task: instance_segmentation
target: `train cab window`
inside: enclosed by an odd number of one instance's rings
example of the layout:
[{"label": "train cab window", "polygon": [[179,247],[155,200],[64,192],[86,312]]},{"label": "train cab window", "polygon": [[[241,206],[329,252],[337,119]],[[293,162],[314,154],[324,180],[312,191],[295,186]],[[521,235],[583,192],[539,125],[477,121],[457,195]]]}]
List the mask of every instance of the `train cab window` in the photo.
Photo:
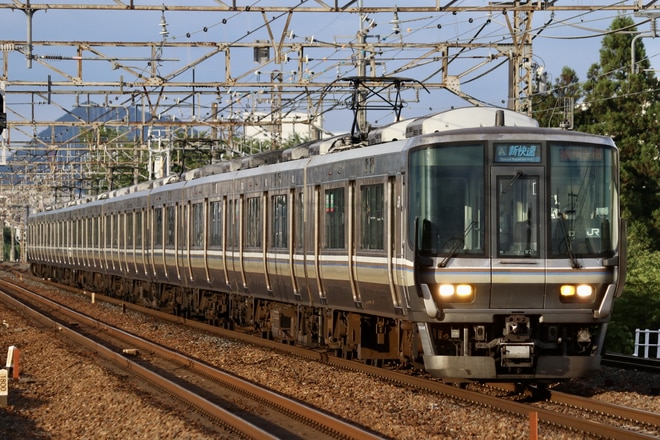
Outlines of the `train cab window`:
[{"label": "train cab window", "polygon": [[209,206],[209,218],[208,222],[209,226],[209,237],[208,239],[210,247],[218,247],[222,246],[223,229],[222,224],[223,220],[222,211],[222,201],[212,201]]},{"label": "train cab window", "polygon": [[596,145],[562,144],[550,144],[550,194],[549,201],[550,223],[550,255],[556,257],[564,257],[572,255],[587,255],[603,257],[612,256],[616,247],[618,226],[616,222],[618,215],[617,209],[618,189],[616,185],[616,173],[617,167],[614,149]]},{"label": "train cab window", "polygon": [[382,184],[374,185],[363,185],[360,190],[361,204],[360,220],[361,224],[360,248],[364,249],[375,249],[380,250],[384,249],[384,188]]},{"label": "train cab window", "polygon": [[261,233],[262,231],[261,206],[261,197],[251,197],[246,200],[245,233],[245,243],[247,247],[260,247],[262,243]]},{"label": "train cab window", "polygon": [[408,213],[409,243],[414,244],[416,238],[419,251],[426,254],[447,255],[482,254],[485,250],[484,224],[485,176],[484,146],[480,144],[439,145],[413,150],[409,158]]},{"label": "train cab window", "polygon": [[204,242],[203,239],[204,226],[203,205],[202,203],[194,203],[192,206],[192,216],[191,225],[192,229],[191,246],[194,248],[202,248]]},{"label": "train cab window", "polygon": [[272,214],[271,221],[271,243],[273,248],[280,248],[284,249],[288,248],[288,216],[287,195],[275,195],[271,197],[271,210]]},{"label": "train cab window", "polygon": [[345,246],[345,203],[344,188],[336,188],[334,189],[329,189],[325,191],[325,248],[330,249],[343,249]]}]

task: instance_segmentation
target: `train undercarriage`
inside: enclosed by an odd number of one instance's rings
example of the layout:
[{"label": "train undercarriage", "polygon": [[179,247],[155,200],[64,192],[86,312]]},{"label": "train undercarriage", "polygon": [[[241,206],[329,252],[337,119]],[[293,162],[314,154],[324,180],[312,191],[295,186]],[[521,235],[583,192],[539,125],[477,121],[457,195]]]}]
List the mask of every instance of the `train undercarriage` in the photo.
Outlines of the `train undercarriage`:
[{"label": "train undercarriage", "polygon": [[68,285],[101,293],[131,303],[229,329],[246,331],[281,343],[328,351],[338,357],[357,360],[373,365],[394,364],[422,369],[449,382],[464,379],[522,380],[540,382],[582,376],[598,369],[606,325],[588,326],[574,323],[550,324],[541,323],[539,317],[521,314],[496,315],[491,323],[468,324],[434,323],[420,323],[304,304],[288,304],[265,298],[177,286],[52,266],[32,264],[32,270],[35,275]]},{"label": "train undercarriage", "polygon": [[286,304],[266,298],[177,286],[140,280],[132,280],[119,276],[33,264],[32,271],[35,275],[68,285],[101,293],[131,303],[229,329],[247,331],[286,344],[326,350],[341,358],[359,360],[372,365],[383,365],[390,362],[423,368],[422,353],[414,326],[408,321],[300,304]]}]

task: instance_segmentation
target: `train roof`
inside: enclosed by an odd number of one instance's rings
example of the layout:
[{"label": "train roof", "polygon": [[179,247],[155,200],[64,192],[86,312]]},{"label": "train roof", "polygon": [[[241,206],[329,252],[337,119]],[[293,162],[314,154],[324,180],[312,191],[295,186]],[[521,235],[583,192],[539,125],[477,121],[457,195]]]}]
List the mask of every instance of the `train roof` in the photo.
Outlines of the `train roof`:
[{"label": "train roof", "polygon": [[[529,134],[536,132],[546,135],[553,132],[566,134],[564,130],[539,128],[538,122],[532,118],[510,110],[493,107],[467,107],[449,110],[417,118],[400,121],[384,126],[373,128],[369,133],[366,141],[357,142],[348,134],[341,134],[325,139],[307,142],[285,150],[275,150],[242,157],[188,171],[179,175],[174,175],[115,190],[95,196],[89,196],[54,207],[50,207],[45,210],[77,206],[107,199],[128,198],[150,194],[155,194],[174,187],[170,184],[178,183],[177,187],[188,187],[188,182],[203,183],[218,179],[211,176],[223,175],[222,180],[229,180],[237,177],[260,173],[259,167],[270,166],[274,172],[279,168],[286,171],[303,167],[307,164],[316,165],[339,159],[334,153],[351,152],[339,155],[346,159],[378,154],[389,154],[395,151],[414,146],[417,142],[405,142],[405,140],[435,133],[457,134],[482,132],[486,137],[496,131],[513,130],[517,127],[525,127]],[[578,137],[580,133],[570,132]]]}]

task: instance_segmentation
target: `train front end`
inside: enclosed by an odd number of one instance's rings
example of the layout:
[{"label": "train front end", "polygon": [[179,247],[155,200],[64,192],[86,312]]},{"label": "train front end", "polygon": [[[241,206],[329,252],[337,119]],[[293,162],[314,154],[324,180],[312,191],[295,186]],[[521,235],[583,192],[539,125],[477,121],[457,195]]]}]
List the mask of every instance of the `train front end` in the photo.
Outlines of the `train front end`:
[{"label": "train front end", "polygon": [[599,368],[605,334],[615,298],[622,292],[625,269],[625,233],[619,210],[618,150],[609,138],[552,129],[509,127],[492,127],[420,137],[408,152],[407,189],[408,252],[413,265],[410,296],[417,300],[414,313],[427,371],[438,377],[495,380],[554,380],[585,376]]}]

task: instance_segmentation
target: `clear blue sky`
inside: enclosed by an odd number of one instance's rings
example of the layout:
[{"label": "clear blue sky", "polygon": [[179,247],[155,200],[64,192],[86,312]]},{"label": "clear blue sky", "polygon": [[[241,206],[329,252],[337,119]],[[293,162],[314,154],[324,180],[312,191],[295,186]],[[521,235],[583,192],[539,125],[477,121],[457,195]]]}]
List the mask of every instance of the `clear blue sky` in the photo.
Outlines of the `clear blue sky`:
[{"label": "clear blue sky", "polygon": [[[564,66],[572,67],[583,81],[591,64],[598,62],[602,36],[617,12],[575,12],[553,14],[549,12],[535,12],[533,29],[540,30],[546,22],[550,24],[533,40],[533,61],[547,72],[552,83]],[[36,11],[33,21],[33,40],[41,41],[161,41],[161,12],[142,12],[60,11]],[[470,13],[414,15],[399,12],[401,34],[392,34],[392,12],[369,16],[378,25],[370,30],[368,41],[438,42],[485,43],[511,42],[506,20],[502,14],[491,14],[478,10]],[[249,42],[268,38],[261,13],[188,13],[167,11],[165,15],[169,40],[180,42],[192,41]],[[294,15],[290,29],[294,34],[286,39],[291,42],[318,41],[347,43],[354,41],[359,25],[359,16],[355,14],[317,14],[299,13]],[[500,62],[496,60],[477,68],[462,79],[461,89],[476,98],[490,104],[502,106],[507,103],[507,64],[488,72]],[[310,54],[312,60],[304,66],[319,75],[318,80],[330,82],[340,75],[357,75],[351,60],[352,52],[346,48]],[[464,106],[466,102],[445,91],[438,91],[428,95],[422,94],[420,103],[410,102],[403,116],[415,116],[445,109],[451,106]],[[32,78],[45,81],[49,74],[55,82],[62,77],[33,61],[33,69],[27,69],[24,57],[16,52],[5,53],[0,56],[9,58],[9,80]],[[26,40],[26,16],[20,11],[0,10],[0,42]],[[380,55],[377,72],[389,74],[424,52],[418,50],[394,50]],[[449,68],[450,74],[460,74],[480,64],[492,50],[464,50]],[[166,74],[198,57],[206,51],[185,48],[164,52],[162,57],[180,60],[163,62],[159,70]],[[123,72],[106,61],[85,62],[84,78],[88,81],[113,79]],[[104,53],[137,60],[123,62],[135,69],[147,71],[146,50],[104,49]],[[441,77],[432,75],[440,66],[435,62],[401,73],[402,76],[439,82]],[[654,69],[660,70],[660,38],[643,38],[643,42]],[[231,60],[234,77],[257,69],[250,53],[246,51],[246,56]],[[221,78],[223,73],[217,63],[203,63],[196,70],[197,80]],[[66,58],[76,55],[66,48],[41,46],[39,56],[61,55]],[[343,118],[327,117],[330,131],[349,130],[349,122]],[[76,61],[64,60],[52,63],[57,69],[76,75]],[[63,111],[55,106],[43,105],[36,110],[48,118],[55,118]],[[13,102],[16,98],[9,97],[8,104],[29,118],[28,103]],[[278,39],[286,19],[285,15],[272,21],[273,32]],[[266,0],[249,2],[254,7],[296,2]],[[281,68],[287,74],[298,65],[293,61],[278,66],[268,65],[266,69]],[[374,115],[371,122],[384,123],[391,121],[391,114]],[[53,99],[64,106],[71,105],[70,99],[60,96]],[[650,22],[639,25],[639,31],[650,32]],[[180,108],[175,116],[186,118],[189,110]],[[137,1],[134,3],[161,5],[163,1]],[[595,2],[578,2],[570,4],[589,6]],[[395,2],[388,1],[377,4],[394,6]],[[645,18],[633,16],[635,22],[641,23]],[[372,6],[377,3],[365,0],[364,6]],[[608,3],[636,4],[637,1]],[[76,3],[72,0],[49,3]],[[190,72],[181,75],[189,80]],[[269,14],[270,20],[278,14]]]}]

